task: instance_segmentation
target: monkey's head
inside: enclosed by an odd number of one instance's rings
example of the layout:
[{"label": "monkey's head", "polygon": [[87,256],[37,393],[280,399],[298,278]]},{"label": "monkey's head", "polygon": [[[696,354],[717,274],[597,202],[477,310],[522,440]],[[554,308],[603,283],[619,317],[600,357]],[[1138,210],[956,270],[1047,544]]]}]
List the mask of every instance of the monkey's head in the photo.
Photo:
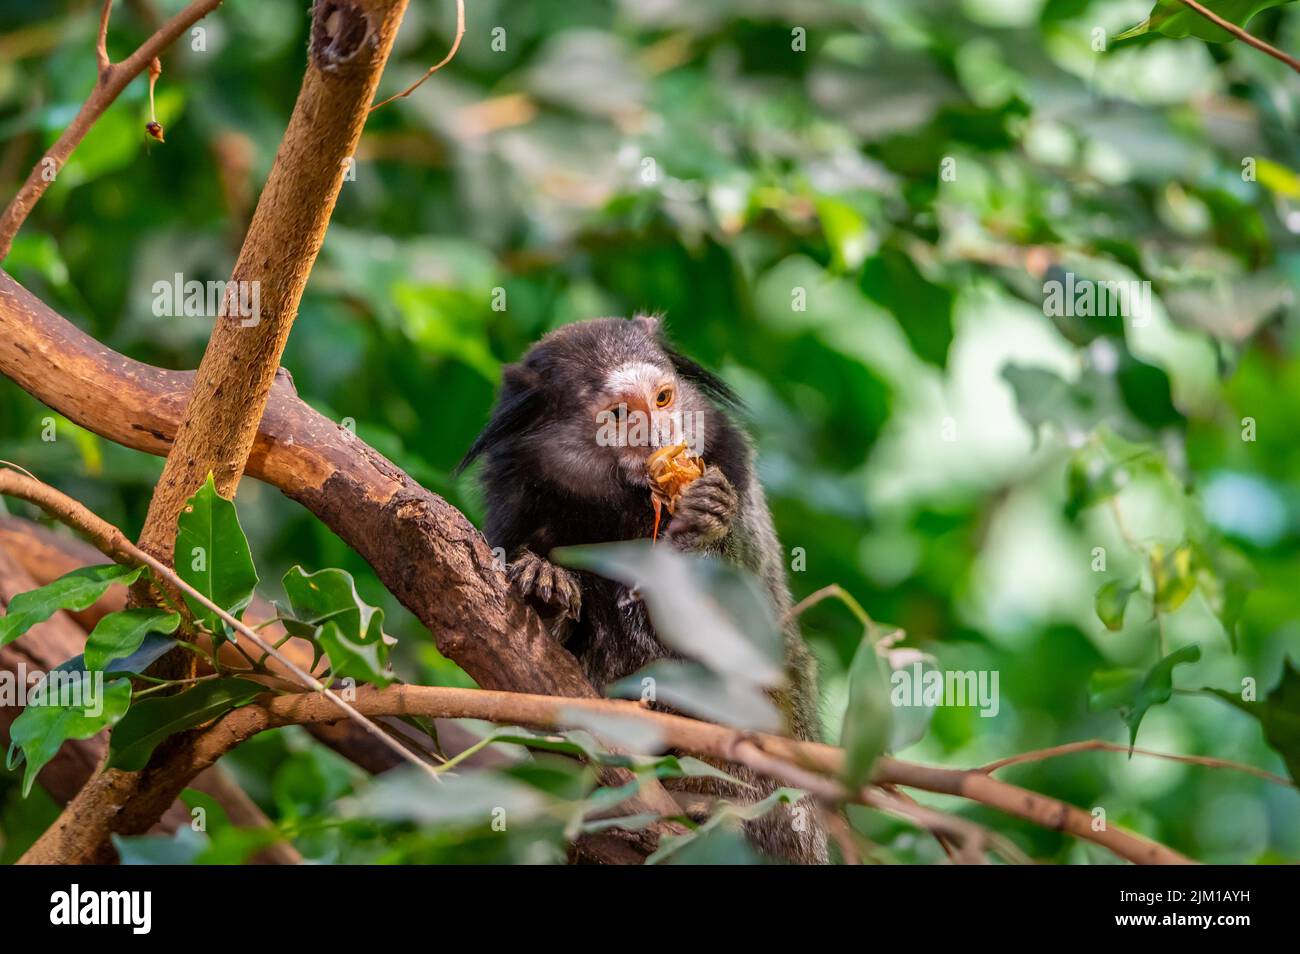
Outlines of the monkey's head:
[{"label": "monkey's head", "polygon": [[487,458],[488,478],[517,478],[527,483],[546,482],[568,496],[595,501],[615,499],[632,487],[648,487],[646,460],[658,447],[684,443],[705,460],[730,429],[725,412],[739,408],[738,399],[720,379],[670,347],[657,318],[639,316],[633,319],[601,318],[567,325],[545,336],[516,363],[505,367],[501,393],[492,417],[457,468],[461,471],[481,455]]}]

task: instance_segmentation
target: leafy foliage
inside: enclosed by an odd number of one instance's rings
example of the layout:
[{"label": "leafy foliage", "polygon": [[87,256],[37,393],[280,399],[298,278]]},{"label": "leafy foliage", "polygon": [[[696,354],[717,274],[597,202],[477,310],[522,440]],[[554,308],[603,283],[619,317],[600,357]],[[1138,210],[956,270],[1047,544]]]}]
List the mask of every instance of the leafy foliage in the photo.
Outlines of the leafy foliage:
[{"label": "leafy foliage", "polygon": [[6,615],[0,619],[0,646],[10,643],[25,633],[33,626],[46,620],[60,610],[84,610],[97,601],[114,581],[129,584],[139,576],[140,570],[114,564],[88,567],[72,571],[40,588],[16,595],[10,602]]},{"label": "leafy foliage", "polygon": [[16,764],[15,753],[20,750],[26,765],[22,784],[24,796],[29,793],[39,771],[53,758],[65,741],[87,739],[119,721],[130,705],[131,688],[128,679],[115,679],[105,685],[102,673],[89,672],[75,665],[75,661],[48,673],[33,691],[26,706],[10,727],[11,748],[7,762],[10,767]]},{"label": "leafy foliage", "polygon": [[[1288,120],[1300,106],[1281,65],[1168,0],[1142,10],[1102,0],[757,4],[739,1],[594,4],[543,2],[468,4],[469,32],[455,62],[416,93],[371,115],[283,361],[306,399],[477,519],[482,502],[449,472],[485,419],[501,367],[553,326],[594,315],[661,310],[686,353],[720,372],[742,395],[796,599],[836,582],[906,638],[868,654],[861,621],[821,604],[800,618],[819,660],[825,733],[858,751],[855,776],[880,748],[868,662],[1001,674],[999,714],[985,719],[969,705],[891,712],[893,746],[922,761],[961,767],[1073,739],[1128,737],[1150,747],[1296,771],[1290,700],[1300,612],[1299,341],[1295,332],[1300,152]],[[274,154],[300,74],[306,22],[302,4],[268,0],[219,9],[207,53],[178,46],[157,91],[167,145],[144,142],[144,84],[133,84],[72,155],[4,261],[9,273],[115,350],[163,367],[196,367],[211,320],[151,314],[154,281],[229,277],[238,227]],[[475,797],[518,786],[534,809],[494,831],[489,814],[469,812],[453,827],[335,807],[370,790],[301,733],[271,732],[228,759],[312,861],[560,862],[565,834],[601,822],[593,806],[618,797],[560,758],[601,752],[629,727],[593,724],[560,736],[474,734],[508,763]],[[228,502],[198,501],[194,545],[219,558],[191,582],[237,614],[256,583],[249,551],[286,592],[283,624],[355,679],[470,684],[357,558],[297,506],[246,482],[236,506],[252,546],[233,533]],[[1027,784],[1077,805],[1105,805],[1112,817],[1205,861],[1257,862],[1300,858],[1295,792],[1222,771],[1098,754],[1022,767]],[[645,597],[686,661],[658,666],[610,691],[640,699],[650,677],[662,702],[744,725],[770,725],[771,624],[746,605],[745,584],[619,552],[597,570],[637,582],[663,572],[670,591]],[[0,191],[8,194],[93,85],[96,11],[83,3],[0,7],[0,35],[26,37],[31,55],[0,58],[0,141]],[[139,526],[159,464],[75,427],[7,384],[0,388],[0,455],[53,479],[119,526]],[[1076,279],[1149,282],[1150,311],[1141,316],[1048,313],[1046,283]],[[1210,8],[1282,49],[1296,50],[1300,7],[1268,0],[1206,0]],[[663,860],[754,862],[733,817],[717,814]],[[850,819],[888,861],[939,861],[939,849],[905,825],[865,810]],[[450,40],[443,17],[410,19],[386,86],[440,58]],[[1095,860],[1061,834],[1005,821],[1005,833],[1037,860]],[[109,47],[127,50],[146,30],[131,8],[115,9]],[[192,861],[240,853],[215,830],[179,849]],[[0,628],[5,643],[39,622],[16,596]],[[338,599],[298,608],[289,589],[311,577]],[[16,845],[43,815],[0,814]],[[90,661],[138,673],[141,664],[87,649]],[[131,657],[142,661],[172,638],[153,630]],[[1234,689],[1245,680],[1278,688],[1249,703]],[[506,27],[506,49],[490,47],[494,25]],[[1241,798],[1267,811],[1227,812]]]},{"label": "leafy foliage", "polygon": [[176,695],[147,699],[134,704],[111,735],[109,766],[127,771],[138,771],[144,767],[156,746],[169,736],[208,722],[230,710],[248,702],[266,690],[261,684],[244,679],[226,677],[202,682]]}]

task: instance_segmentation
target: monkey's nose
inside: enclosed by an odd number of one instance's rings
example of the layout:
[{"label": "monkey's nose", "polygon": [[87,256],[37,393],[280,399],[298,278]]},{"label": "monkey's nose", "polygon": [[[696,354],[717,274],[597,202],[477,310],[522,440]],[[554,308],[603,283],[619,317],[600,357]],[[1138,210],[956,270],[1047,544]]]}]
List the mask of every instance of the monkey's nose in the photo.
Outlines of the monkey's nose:
[{"label": "monkey's nose", "polygon": [[620,403],[626,406],[627,411],[630,413],[634,411],[642,415],[650,415],[650,408],[644,396],[638,392],[629,392],[618,396]]}]

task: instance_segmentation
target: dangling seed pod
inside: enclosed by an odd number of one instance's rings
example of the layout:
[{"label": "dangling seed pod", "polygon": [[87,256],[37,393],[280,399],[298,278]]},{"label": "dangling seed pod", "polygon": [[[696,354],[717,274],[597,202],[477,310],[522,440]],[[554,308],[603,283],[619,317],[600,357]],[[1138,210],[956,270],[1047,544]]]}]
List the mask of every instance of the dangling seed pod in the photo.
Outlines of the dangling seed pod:
[{"label": "dangling seed pod", "polygon": [[154,95],[156,82],[162,71],[160,60],[155,56],[151,62],[148,69],[150,120],[145,127],[147,134],[153,139],[159,142],[165,142],[163,134],[163,127],[157,120],[156,116]]}]

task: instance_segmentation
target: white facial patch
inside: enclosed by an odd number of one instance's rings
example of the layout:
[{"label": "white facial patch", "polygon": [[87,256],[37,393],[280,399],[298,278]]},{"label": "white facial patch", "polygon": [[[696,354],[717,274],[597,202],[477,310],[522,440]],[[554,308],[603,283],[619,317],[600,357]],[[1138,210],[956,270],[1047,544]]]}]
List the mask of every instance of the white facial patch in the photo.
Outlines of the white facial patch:
[{"label": "white facial patch", "polygon": [[605,386],[608,393],[621,394],[636,392],[647,392],[657,387],[666,376],[663,370],[646,362],[629,362],[611,371],[606,380]]}]

